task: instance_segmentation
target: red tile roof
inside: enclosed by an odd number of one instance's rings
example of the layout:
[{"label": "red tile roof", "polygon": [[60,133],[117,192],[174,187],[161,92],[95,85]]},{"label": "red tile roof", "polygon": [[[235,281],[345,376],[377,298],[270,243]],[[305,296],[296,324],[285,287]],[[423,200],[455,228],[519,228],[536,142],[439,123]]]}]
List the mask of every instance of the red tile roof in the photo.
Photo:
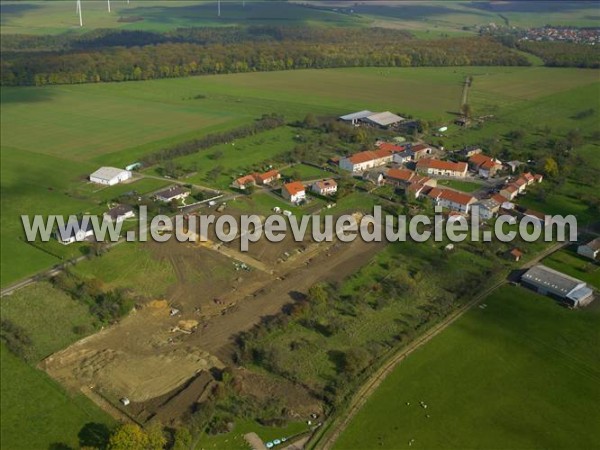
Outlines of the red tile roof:
[{"label": "red tile roof", "polygon": [[474,202],[476,200],[473,196],[456,191],[448,189],[442,189],[441,195],[438,197],[458,204],[467,205]]},{"label": "red tile roof", "polygon": [[386,174],[386,178],[390,178],[396,180],[405,181],[407,182],[411,180],[416,174],[412,171],[408,169],[396,169],[392,168],[394,169],[389,169]]},{"label": "red tile roof", "polygon": [[417,163],[417,168],[422,169],[428,169],[430,168],[438,170],[443,170],[459,172],[465,172],[467,168],[467,163],[462,162],[458,162],[444,161],[436,159],[430,158],[420,159]]},{"label": "red tile roof", "polygon": [[430,146],[423,144],[416,144],[418,145],[411,146],[411,151],[415,152],[416,153],[430,148]]},{"label": "red tile roof", "polygon": [[378,146],[379,149],[389,151],[396,153],[404,151],[405,148],[402,146],[387,142],[381,142]]},{"label": "red tile roof", "polygon": [[279,172],[276,170],[271,170],[261,174],[254,174],[254,177],[262,182],[264,182],[271,179],[276,178],[279,176]]},{"label": "red tile roof", "polygon": [[334,187],[337,187],[337,184],[335,180],[331,179],[327,179],[325,180],[321,180],[314,183],[321,190]]},{"label": "red tile roof", "polygon": [[243,186],[247,184],[254,184],[255,182],[255,178],[252,176],[254,175],[246,175],[244,176],[239,178],[235,180],[235,183],[239,186]]},{"label": "red tile roof", "polygon": [[295,181],[295,182],[288,183],[283,185],[283,189],[284,189],[292,196],[296,195],[301,192],[306,190],[305,189],[304,185],[300,182],[299,181]]}]

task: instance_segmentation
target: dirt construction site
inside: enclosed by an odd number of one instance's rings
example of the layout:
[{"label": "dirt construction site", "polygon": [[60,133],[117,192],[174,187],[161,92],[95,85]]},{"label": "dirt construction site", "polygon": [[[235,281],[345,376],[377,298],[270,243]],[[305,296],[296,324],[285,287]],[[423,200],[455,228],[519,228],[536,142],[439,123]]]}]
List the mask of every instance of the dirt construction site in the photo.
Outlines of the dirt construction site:
[{"label": "dirt construction site", "polygon": [[217,375],[223,368],[230,367],[241,381],[242,391],[246,395],[282,398],[291,413],[303,416],[319,408],[319,402],[305,389],[290,382],[251,372],[235,365],[232,359],[233,339],[237,334],[250,328],[264,317],[280,312],[283,306],[298,300],[316,283],[322,281],[340,281],[366,264],[383,247],[383,243],[365,243],[360,238],[351,243],[331,242],[295,242],[290,236],[278,244],[263,240],[251,244],[248,252],[239,252],[239,243],[216,244],[213,236],[207,236],[200,242],[179,243],[175,239],[164,243],[146,243],[155,258],[172,265],[177,281],[166,288],[165,298],[147,300],[139,303],[131,314],[119,322],[48,357],[40,364],[50,375],[69,388],[83,392],[114,416],[124,416],[142,424],[156,418],[164,424],[175,424],[188,412],[203,401],[214,386]]}]

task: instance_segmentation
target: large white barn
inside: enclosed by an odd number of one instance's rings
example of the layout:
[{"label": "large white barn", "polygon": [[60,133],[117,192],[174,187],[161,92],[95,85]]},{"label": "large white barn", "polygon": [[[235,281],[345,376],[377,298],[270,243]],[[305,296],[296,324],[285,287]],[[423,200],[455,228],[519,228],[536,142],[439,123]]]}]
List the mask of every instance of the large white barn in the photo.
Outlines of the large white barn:
[{"label": "large white barn", "polygon": [[90,181],[94,183],[111,186],[127,180],[132,177],[132,172],[128,170],[111,167],[101,167],[89,176]]}]

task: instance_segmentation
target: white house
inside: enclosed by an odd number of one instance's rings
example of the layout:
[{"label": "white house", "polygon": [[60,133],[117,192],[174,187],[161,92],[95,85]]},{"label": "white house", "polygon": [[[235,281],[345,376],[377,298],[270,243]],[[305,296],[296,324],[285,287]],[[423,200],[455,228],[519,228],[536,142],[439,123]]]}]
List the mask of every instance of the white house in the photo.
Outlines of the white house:
[{"label": "white house", "polygon": [[585,257],[589,258],[593,260],[597,259],[600,254],[600,238],[596,238],[586,244],[578,246],[577,253]]},{"label": "white house", "polygon": [[135,217],[135,212],[133,208],[129,205],[119,205],[112,208],[103,215],[106,220],[117,222],[121,222],[129,218]]},{"label": "white house", "polygon": [[284,184],[282,190],[282,196],[287,200],[294,204],[298,203],[306,198],[306,194],[304,185],[300,181],[296,181],[290,183]]},{"label": "white house", "polygon": [[90,181],[94,183],[111,186],[127,180],[132,178],[132,172],[128,170],[111,167],[101,167],[89,176]]},{"label": "white house", "polygon": [[165,202],[170,202],[174,200],[182,200],[190,195],[190,191],[185,189],[180,186],[173,186],[165,190],[158,192],[155,196],[157,200]]},{"label": "white house", "polygon": [[325,180],[317,181],[312,185],[311,190],[316,193],[320,195],[331,195],[336,193],[338,188],[336,181],[332,179],[327,179]]},{"label": "white house", "polygon": [[56,232],[56,237],[59,242],[65,245],[71,244],[71,243],[83,241],[89,237],[93,236],[94,232],[91,221],[87,218],[81,219],[83,220],[67,222],[62,229],[59,227]]},{"label": "white house", "polygon": [[436,187],[431,189],[431,191],[427,194],[437,205],[466,214],[469,214],[470,206],[477,201],[475,197],[460,192],[447,189],[441,189]]}]

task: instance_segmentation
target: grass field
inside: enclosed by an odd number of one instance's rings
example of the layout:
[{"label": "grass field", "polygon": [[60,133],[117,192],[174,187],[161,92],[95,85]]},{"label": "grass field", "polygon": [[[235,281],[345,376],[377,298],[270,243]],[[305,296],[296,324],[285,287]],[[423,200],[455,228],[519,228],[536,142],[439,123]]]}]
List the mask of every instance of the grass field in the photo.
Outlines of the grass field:
[{"label": "grass field", "polygon": [[469,193],[476,191],[482,187],[480,184],[475,183],[466,181],[454,180],[440,180],[437,185],[445,186],[449,187],[449,188],[464,192]]},{"label": "grass field", "polygon": [[113,420],[99,409],[85,395],[69,393],[42,371],[34,367],[42,359],[94,331],[95,325],[87,307],[77,302],[61,291],[54,289],[49,283],[36,283],[3,298],[0,304],[0,313],[3,320],[9,320],[24,329],[31,340],[31,347],[27,352],[30,363],[25,362],[8,351],[5,346],[1,345],[1,375],[2,447],[18,450],[57,448],[60,443],[75,449],[80,441],[80,433],[87,424],[99,424],[110,427],[114,424]]},{"label": "grass field", "polygon": [[[600,357],[597,350],[599,335],[600,308],[597,303],[586,309],[575,311],[562,308],[550,299],[518,287],[505,286],[485,300],[487,309],[474,309],[398,366],[371,397],[336,443],[335,448],[408,448],[410,439],[415,439],[411,447],[433,449],[456,448],[468,449],[481,448],[558,449],[595,447],[600,439],[599,429],[593,424],[600,420],[600,406],[595,400],[600,394]],[[422,401],[428,406],[426,410],[418,404]]]},{"label": "grass field", "polygon": [[80,441],[78,435],[87,424],[98,424],[110,427],[114,425],[113,420],[96,407],[89,399],[81,394],[75,395],[68,394],[63,388],[43,372],[30,366],[10,353],[2,343],[0,347],[1,394],[0,401],[2,409],[2,447],[7,449],[22,450],[60,448],[78,448]]}]

